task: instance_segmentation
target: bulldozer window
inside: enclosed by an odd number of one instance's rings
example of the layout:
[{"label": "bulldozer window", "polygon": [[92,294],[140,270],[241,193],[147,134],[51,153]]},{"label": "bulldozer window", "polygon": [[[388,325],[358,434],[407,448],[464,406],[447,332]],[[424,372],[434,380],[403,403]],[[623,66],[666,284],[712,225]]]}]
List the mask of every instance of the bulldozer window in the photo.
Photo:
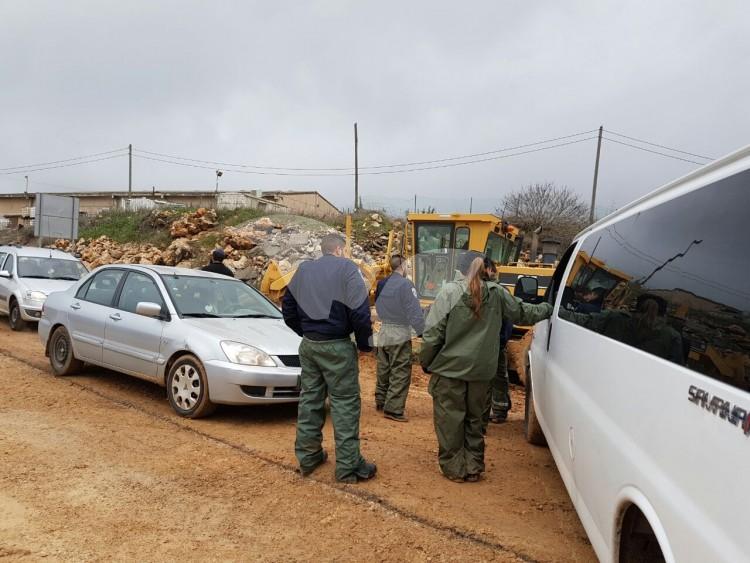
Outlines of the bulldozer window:
[{"label": "bulldozer window", "polygon": [[513,246],[511,242],[495,233],[490,232],[488,237],[485,250],[485,254],[494,262],[503,264],[507,263],[513,250]]},{"label": "bulldozer window", "polygon": [[455,227],[451,224],[417,224],[416,229],[416,240],[417,252],[415,261],[414,276],[415,285],[421,298],[433,299],[444,285],[449,281],[453,280],[453,252],[451,244]]},{"label": "bulldozer window", "polygon": [[468,227],[460,227],[456,229],[455,236],[454,249],[461,250],[469,250],[470,231]]}]

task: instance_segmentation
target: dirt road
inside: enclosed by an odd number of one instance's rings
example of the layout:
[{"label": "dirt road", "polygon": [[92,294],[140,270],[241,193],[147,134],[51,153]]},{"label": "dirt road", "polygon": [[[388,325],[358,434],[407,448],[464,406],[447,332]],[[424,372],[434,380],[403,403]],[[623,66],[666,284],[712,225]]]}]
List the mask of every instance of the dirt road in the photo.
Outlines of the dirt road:
[{"label": "dirt road", "polygon": [[[523,389],[514,389],[514,409],[507,424],[489,428],[486,479],[476,484],[454,484],[439,476],[430,402],[423,376],[416,376],[407,408],[411,421],[405,425],[381,418],[373,406],[374,362],[369,356],[362,359],[362,445],[365,456],[379,463],[379,475],[374,481],[354,486],[336,484],[331,460],[307,480],[296,475],[293,450],[295,407],[221,408],[210,420],[183,420],[172,413],[160,387],[95,367],[70,378],[54,378],[34,332],[11,333],[4,323],[0,329],[0,373],[4,391],[0,414],[0,559],[108,559],[413,560],[594,561],[594,556],[548,451],[527,445],[521,436]],[[333,455],[331,428],[326,428],[326,444]]]}]

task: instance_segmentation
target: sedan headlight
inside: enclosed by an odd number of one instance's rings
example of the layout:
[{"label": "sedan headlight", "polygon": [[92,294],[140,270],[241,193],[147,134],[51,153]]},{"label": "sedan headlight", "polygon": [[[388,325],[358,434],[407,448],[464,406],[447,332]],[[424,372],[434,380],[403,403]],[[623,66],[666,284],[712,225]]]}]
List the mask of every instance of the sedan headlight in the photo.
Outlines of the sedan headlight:
[{"label": "sedan headlight", "polygon": [[222,349],[230,362],[238,364],[253,366],[276,367],[276,363],[271,358],[268,354],[259,349],[249,345],[231,341],[222,341],[221,344]]},{"label": "sedan headlight", "polygon": [[35,291],[26,291],[25,296],[26,301],[43,302],[45,301],[47,297],[46,293],[39,291]]}]

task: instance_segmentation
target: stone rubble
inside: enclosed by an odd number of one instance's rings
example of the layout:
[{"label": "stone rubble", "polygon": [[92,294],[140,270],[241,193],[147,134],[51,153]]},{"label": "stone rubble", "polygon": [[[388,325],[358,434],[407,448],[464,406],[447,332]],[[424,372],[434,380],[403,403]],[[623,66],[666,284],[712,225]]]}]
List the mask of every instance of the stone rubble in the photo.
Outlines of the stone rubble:
[{"label": "stone rubble", "polygon": [[[162,249],[150,244],[128,243],[118,243],[105,236],[94,239],[80,239],[74,243],[62,239],[55,241],[53,247],[78,255],[89,269],[113,263],[166,265],[190,268],[200,267],[208,262],[211,249],[203,241],[207,236],[217,236],[217,247],[223,248],[227,256],[225,264],[234,271],[237,278],[253,283],[259,283],[270,260],[275,260],[281,272],[286,273],[299,266],[301,262],[321,256],[320,244],[322,236],[330,232],[337,232],[334,228],[323,225],[317,228],[307,229],[291,223],[284,226],[273,222],[270,218],[265,217],[238,227],[227,227],[218,232],[210,230],[216,227],[217,217],[213,210],[200,209],[194,213],[187,213],[180,216],[168,211],[161,211],[153,215],[153,221],[166,222],[171,215],[173,222],[164,224],[174,239],[167,248]],[[388,236],[379,236],[365,242],[365,247],[373,249],[374,253],[366,250],[359,244],[352,243],[352,257],[371,265],[382,258]]]}]

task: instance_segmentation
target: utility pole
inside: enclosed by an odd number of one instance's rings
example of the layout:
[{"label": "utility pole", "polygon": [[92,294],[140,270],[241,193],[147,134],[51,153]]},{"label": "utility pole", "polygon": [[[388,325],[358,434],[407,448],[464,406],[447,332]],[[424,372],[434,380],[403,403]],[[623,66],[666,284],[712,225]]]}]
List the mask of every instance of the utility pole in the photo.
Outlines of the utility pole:
[{"label": "utility pole", "polygon": [[595,164],[594,178],[593,180],[592,195],[589,219],[590,224],[594,222],[595,206],[599,167],[601,146],[603,129],[603,126],[600,126],[598,136],[598,140]]},{"label": "utility pole", "polygon": [[417,213],[417,196],[415,193],[414,198],[414,212]]},{"label": "utility pole", "polygon": [[355,201],[354,210],[357,211],[359,204],[358,179],[358,141],[357,124],[355,121],[354,126],[354,141],[355,149],[354,153],[355,159]]},{"label": "utility pole", "polygon": [[470,197],[470,207],[469,212],[471,215],[473,208],[473,197]]},{"label": "utility pole", "polygon": [[129,167],[128,188],[128,197],[132,199],[132,144],[129,144],[128,151],[129,149]]}]

